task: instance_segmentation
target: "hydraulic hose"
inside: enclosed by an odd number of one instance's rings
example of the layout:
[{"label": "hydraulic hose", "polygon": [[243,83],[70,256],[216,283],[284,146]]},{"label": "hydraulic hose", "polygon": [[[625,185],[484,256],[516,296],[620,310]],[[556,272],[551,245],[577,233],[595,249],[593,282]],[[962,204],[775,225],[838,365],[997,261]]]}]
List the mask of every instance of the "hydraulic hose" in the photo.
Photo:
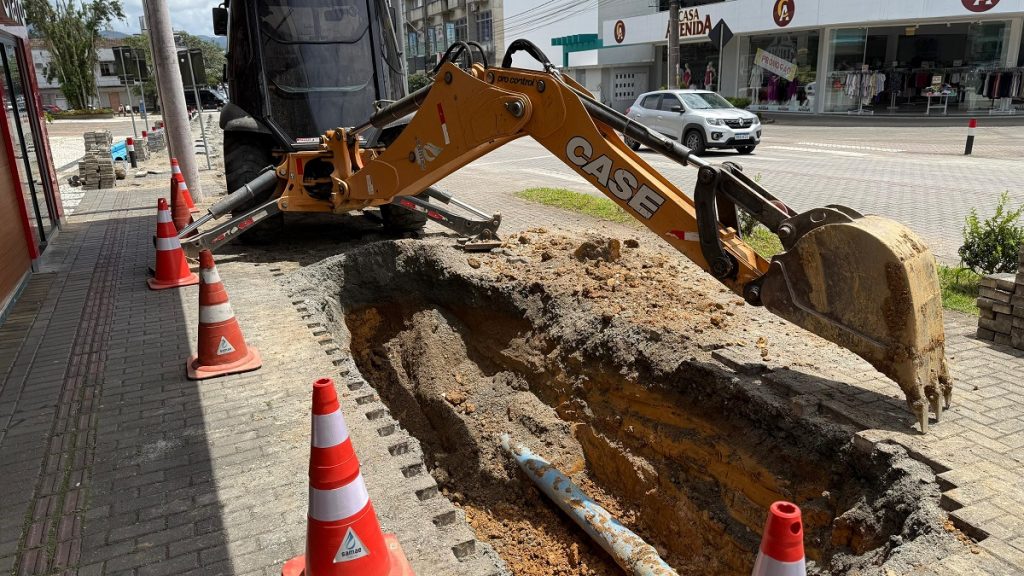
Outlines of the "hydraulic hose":
[{"label": "hydraulic hose", "polygon": [[567,477],[548,462],[522,445],[511,446],[508,434],[502,434],[501,439],[502,448],[516,459],[519,466],[532,481],[603,549],[612,556],[618,565],[628,574],[636,576],[678,576],[677,572],[661,559],[656,550],[637,535],[622,525],[606,510],[595,502]]}]

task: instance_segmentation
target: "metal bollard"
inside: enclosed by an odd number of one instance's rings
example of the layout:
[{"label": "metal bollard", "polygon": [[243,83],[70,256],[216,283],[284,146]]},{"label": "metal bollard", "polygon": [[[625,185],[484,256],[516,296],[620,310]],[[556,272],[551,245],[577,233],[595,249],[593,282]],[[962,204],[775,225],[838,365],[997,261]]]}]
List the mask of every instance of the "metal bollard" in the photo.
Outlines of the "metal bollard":
[{"label": "metal bollard", "polygon": [[970,155],[972,154],[977,124],[977,120],[972,118],[969,122],[968,134],[965,149],[965,155]]},{"label": "metal bollard", "polygon": [[134,140],[133,138],[126,138],[126,144],[130,165],[133,169],[138,167],[137,161],[137,157]]}]

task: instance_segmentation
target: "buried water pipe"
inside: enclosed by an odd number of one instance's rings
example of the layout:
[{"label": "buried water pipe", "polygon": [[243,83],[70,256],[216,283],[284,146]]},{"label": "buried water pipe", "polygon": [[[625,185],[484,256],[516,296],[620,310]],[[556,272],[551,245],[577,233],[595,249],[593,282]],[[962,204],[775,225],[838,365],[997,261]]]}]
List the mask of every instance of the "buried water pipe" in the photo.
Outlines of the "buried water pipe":
[{"label": "buried water pipe", "polygon": [[544,459],[536,455],[523,445],[511,446],[509,434],[502,434],[501,439],[502,448],[515,458],[519,466],[534,483],[602,548],[607,552],[626,573],[635,576],[678,576],[677,572],[664,562],[654,548],[620,523],[606,510],[591,499],[565,475]]}]

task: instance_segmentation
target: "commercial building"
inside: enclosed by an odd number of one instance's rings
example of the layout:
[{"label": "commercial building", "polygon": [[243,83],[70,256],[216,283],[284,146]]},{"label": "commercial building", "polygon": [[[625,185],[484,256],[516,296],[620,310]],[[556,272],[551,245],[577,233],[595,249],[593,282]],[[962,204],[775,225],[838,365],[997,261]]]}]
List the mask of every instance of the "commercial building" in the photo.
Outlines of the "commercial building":
[{"label": "commercial building", "polygon": [[25,284],[38,258],[59,228],[62,212],[61,203],[41,110],[41,102],[37,85],[27,29],[24,22],[24,11],[18,1],[6,0],[0,4],[0,99],[4,104],[5,121],[0,123],[0,321]]},{"label": "commercial building", "polygon": [[[684,87],[709,88],[726,96],[748,99],[752,110],[799,113],[883,114],[968,113],[1012,114],[1024,108],[1023,0],[761,0],[683,1],[680,19],[680,65],[677,71]],[[656,4],[625,2],[598,3],[599,31],[553,39],[567,53],[563,64],[574,77],[615,108],[624,110],[640,93],[668,85],[667,54],[668,19],[667,2]],[[721,22],[730,30],[716,43],[709,38]]]},{"label": "commercial building", "polygon": [[475,41],[483,46],[490,62],[495,62],[495,54],[500,58],[505,46],[500,26],[495,26],[495,22],[501,22],[504,8],[502,0],[404,0],[404,36],[408,72],[412,74],[431,70],[447,47],[457,41]]}]

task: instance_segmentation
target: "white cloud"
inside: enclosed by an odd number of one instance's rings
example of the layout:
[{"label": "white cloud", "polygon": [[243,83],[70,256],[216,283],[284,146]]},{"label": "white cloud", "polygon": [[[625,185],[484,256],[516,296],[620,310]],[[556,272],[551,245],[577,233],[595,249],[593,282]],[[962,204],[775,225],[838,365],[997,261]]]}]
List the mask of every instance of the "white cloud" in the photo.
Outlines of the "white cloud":
[{"label": "white cloud", "polygon": [[[171,15],[172,27],[176,30],[181,30],[194,35],[213,35],[212,24],[212,8],[217,4],[217,0],[165,0]],[[139,33],[139,16],[143,15],[142,0],[124,0],[124,10],[127,17],[126,20],[113,23],[113,28],[119,31],[131,33]]]}]

